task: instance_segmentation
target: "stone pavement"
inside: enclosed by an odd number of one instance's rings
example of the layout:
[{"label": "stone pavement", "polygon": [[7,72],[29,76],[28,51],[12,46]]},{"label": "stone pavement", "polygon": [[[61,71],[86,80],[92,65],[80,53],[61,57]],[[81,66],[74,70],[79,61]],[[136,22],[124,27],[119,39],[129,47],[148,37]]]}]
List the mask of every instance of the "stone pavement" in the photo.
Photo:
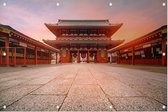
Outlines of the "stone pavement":
[{"label": "stone pavement", "polygon": [[[167,111],[167,74],[145,71],[141,69],[132,69],[121,67],[114,67],[113,65],[105,64],[61,64],[63,65],[58,65],[38,67],[34,69],[22,68],[25,70],[17,70],[13,72],[8,72],[0,73],[0,110],[4,111],[8,110],[9,111],[68,111],[111,111],[115,110],[120,111]],[[153,68],[157,70],[157,67]],[[22,69],[21,67],[16,69]]]}]

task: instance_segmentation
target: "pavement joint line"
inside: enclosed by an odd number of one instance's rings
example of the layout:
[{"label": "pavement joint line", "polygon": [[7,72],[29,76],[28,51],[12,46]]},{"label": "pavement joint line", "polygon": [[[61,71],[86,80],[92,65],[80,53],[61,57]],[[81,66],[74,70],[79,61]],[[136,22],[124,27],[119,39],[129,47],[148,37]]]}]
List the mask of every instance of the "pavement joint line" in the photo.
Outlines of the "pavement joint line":
[{"label": "pavement joint line", "polygon": [[[22,83],[26,83],[24,82],[22,82],[21,83],[14,85],[10,87],[6,88],[2,90],[0,90],[0,92],[2,92],[11,88],[21,85]],[[31,81],[31,80],[32,79],[26,81],[26,82]],[[25,86],[26,86],[26,85],[25,84]]]},{"label": "pavement joint line", "polygon": [[62,103],[61,104],[58,109],[59,112],[62,107],[66,98],[68,97],[69,92],[72,87],[73,83],[74,83],[79,71],[79,70],[78,68],[75,76],[68,90],[66,96],[65,94],[65,98],[64,98]]},{"label": "pavement joint line", "polygon": [[[167,105],[161,102],[156,99],[149,96],[143,93],[137,89],[136,89],[133,87],[129,85],[124,82],[123,82],[120,80],[114,77],[114,78],[125,85],[129,86],[131,88],[135,91],[137,91],[143,96],[145,96],[150,99],[153,100],[157,101],[157,102],[167,106]],[[143,77],[146,79],[148,78]],[[119,73],[118,73],[118,74],[122,75]],[[106,73],[105,72],[105,74],[106,74]]]},{"label": "pavement joint line", "polygon": [[[15,85],[8,88],[6,88],[2,90],[0,90],[0,92],[5,91],[3,90],[7,90],[14,87],[22,85],[23,83],[28,82],[35,79],[38,79],[40,77],[37,78],[36,76],[35,78],[31,78],[31,79],[24,81],[26,82],[21,82],[21,83]],[[23,84],[26,86],[31,86],[32,85],[33,87],[33,84]],[[45,85],[43,84],[36,84],[37,85]],[[17,79],[17,78],[16,77],[16,79]],[[34,85],[35,85],[35,84],[34,84]]]},{"label": "pavement joint line", "polygon": [[139,98],[144,97],[149,98],[147,96],[113,96],[107,95],[111,98],[134,98],[134,97],[138,98],[139,97]]},{"label": "pavement joint line", "polygon": [[159,101],[158,100],[147,95],[146,96],[146,97],[152,100],[158,101],[157,102],[162,104],[163,105],[167,106],[167,104],[165,104]]},{"label": "pavement joint line", "polygon": [[32,95],[38,95],[41,96],[39,95],[44,96],[65,96],[67,94],[29,94]]},{"label": "pavement joint line", "polygon": [[96,84],[80,84],[74,83],[74,85],[98,85]]},{"label": "pavement joint line", "polygon": [[117,110],[114,105],[110,100],[103,89],[98,83],[98,81],[93,75],[90,69],[88,67],[88,70],[93,78],[93,80],[94,78],[97,84],[104,94],[107,99],[113,107],[115,111]]},{"label": "pavement joint line", "polygon": [[[12,86],[8,88],[6,88],[2,90],[0,90],[1,93],[3,91],[11,88],[14,87],[21,85],[23,83],[31,81],[39,78],[43,76],[46,76],[46,74],[43,74],[43,75],[36,77],[30,78],[32,79],[27,80],[24,82],[22,82],[16,85]],[[37,85],[44,85],[48,83],[50,81],[46,82],[45,84],[24,84],[25,86],[28,85],[26,86]],[[56,74],[59,76],[61,74]],[[54,79],[58,76],[54,76],[56,77],[52,79]],[[14,80],[17,79],[16,77]],[[22,77],[23,77],[23,76],[22,75]],[[5,80],[5,82],[6,82],[6,81]]]},{"label": "pavement joint line", "polygon": [[[56,77],[45,84],[41,86],[40,86],[37,88],[24,95],[20,98],[8,105],[6,105],[6,108],[10,106],[16,102],[17,102],[26,96],[31,95],[31,93],[35,91],[44,86],[50,82],[51,82],[56,79],[59,75],[62,75],[60,74],[57,76]],[[4,110],[2,109],[4,108],[0,108],[0,111]],[[24,86],[24,85],[23,84],[23,86]],[[28,86],[29,86],[29,85],[28,84]],[[30,86],[31,86],[31,85],[30,84]],[[32,86],[33,86],[33,85],[32,84]]]}]

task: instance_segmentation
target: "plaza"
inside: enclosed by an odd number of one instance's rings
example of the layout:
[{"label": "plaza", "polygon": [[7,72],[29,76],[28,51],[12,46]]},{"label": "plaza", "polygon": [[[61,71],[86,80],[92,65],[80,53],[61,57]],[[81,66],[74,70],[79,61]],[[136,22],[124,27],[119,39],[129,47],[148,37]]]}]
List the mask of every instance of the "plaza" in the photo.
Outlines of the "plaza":
[{"label": "plaza", "polygon": [[47,65],[30,65],[26,68],[20,67],[12,67],[8,70],[9,67],[0,67],[0,109],[4,111],[8,110],[9,111],[70,111],[132,111],[166,111],[167,105],[167,71],[166,67],[150,66],[123,65],[111,64],[79,63],[71,64],[67,64]]},{"label": "plaza", "polygon": [[76,0],[1,0],[0,3],[0,89],[0,111],[88,111],[167,111],[167,0]]}]

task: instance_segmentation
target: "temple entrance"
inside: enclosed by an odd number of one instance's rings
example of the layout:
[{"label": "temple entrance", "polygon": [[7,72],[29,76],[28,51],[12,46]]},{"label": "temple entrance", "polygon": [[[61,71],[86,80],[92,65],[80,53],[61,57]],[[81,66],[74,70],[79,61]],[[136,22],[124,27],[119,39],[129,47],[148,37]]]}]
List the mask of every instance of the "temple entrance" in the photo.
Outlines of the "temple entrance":
[{"label": "temple entrance", "polygon": [[96,62],[96,56],[97,58],[96,54],[96,51],[90,51],[89,56],[89,62]]},{"label": "temple entrance", "polygon": [[83,51],[81,51],[80,54],[80,62],[87,62],[87,52]]},{"label": "temple entrance", "polygon": [[73,63],[77,63],[77,59],[78,55],[77,57],[77,51],[75,52],[76,51],[72,51],[70,52],[71,58],[71,62]]},{"label": "temple entrance", "polygon": [[86,51],[70,51],[70,62],[75,63],[79,63],[77,62],[82,63],[88,63],[86,62],[91,63],[93,62],[93,63],[97,61],[97,51],[88,51],[90,52]]}]

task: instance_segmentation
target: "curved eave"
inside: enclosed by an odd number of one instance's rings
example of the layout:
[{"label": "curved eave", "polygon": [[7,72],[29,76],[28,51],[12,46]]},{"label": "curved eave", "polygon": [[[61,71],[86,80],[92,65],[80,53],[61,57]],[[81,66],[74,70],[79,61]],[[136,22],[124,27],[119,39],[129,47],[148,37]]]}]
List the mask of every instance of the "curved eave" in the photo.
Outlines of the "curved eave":
[{"label": "curved eave", "polygon": [[[146,43],[159,38],[163,38],[161,37],[166,34],[167,36],[167,25],[165,25],[161,27],[160,28],[153,31],[147,34],[135,39],[124,44],[116,48],[110,49],[109,52],[114,52],[120,50],[124,48],[128,48],[132,46],[138,45],[144,43]],[[167,37],[166,35],[165,37]]]},{"label": "curved eave", "polygon": [[124,40],[109,40],[111,41],[107,40],[109,41],[105,40],[100,40],[98,41],[94,40],[90,41],[86,40],[72,40],[74,41],[66,40],[43,40],[45,43],[56,48],[59,48],[59,46],[64,45],[74,45],[72,44],[79,45],[83,44],[90,45],[94,45],[92,44],[99,45],[104,45],[110,48],[116,47],[117,46],[124,42]]},{"label": "curved eave", "polygon": [[109,36],[110,37],[120,29],[120,27],[124,24],[122,23],[120,24],[119,24],[114,28],[115,27],[111,27],[111,32]]},{"label": "curved eave", "polygon": [[110,32],[108,36],[110,37],[124,24],[122,23],[118,24],[114,24],[106,26],[86,26],[88,25],[84,26],[86,25],[81,26],[83,25],[79,26],[61,26],[57,24],[46,24],[45,22],[45,26],[57,37],[58,37],[60,32],[59,33],[58,29],[63,29],[64,28],[69,29],[73,28],[71,29],[77,29],[75,28],[80,29],[84,28],[91,29],[95,29],[93,28],[102,29],[110,29]]}]

